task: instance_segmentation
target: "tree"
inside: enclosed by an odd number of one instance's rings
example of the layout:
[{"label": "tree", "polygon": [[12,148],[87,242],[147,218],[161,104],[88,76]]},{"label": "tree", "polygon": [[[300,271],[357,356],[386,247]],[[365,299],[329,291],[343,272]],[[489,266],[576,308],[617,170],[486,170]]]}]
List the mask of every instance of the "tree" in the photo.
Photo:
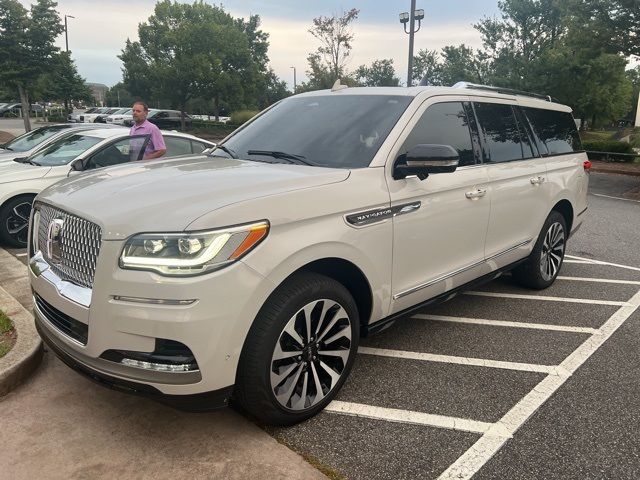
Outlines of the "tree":
[{"label": "tree", "polygon": [[419,51],[417,55],[414,56],[413,61],[412,79],[420,82],[423,78],[428,85],[435,86],[443,85],[442,78],[442,67],[438,53],[434,50],[431,51],[424,49]]},{"label": "tree", "polygon": [[354,76],[359,83],[364,86],[399,86],[400,80],[396,77],[392,59],[384,59],[382,60],[375,60],[370,67],[363,65],[361,66],[355,71]]},{"label": "tree", "polygon": [[35,86],[40,77],[55,67],[56,56],[59,50],[54,44],[55,39],[63,30],[59,17],[55,10],[57,3],[51,0],[37,0],[31,7],[29,12],[16,0],[0,0],[0,82],[18,91],[22,107],[25,130],[31,131],[29,115],[30,107],[30,92]]},{"label": "tree", "polygon": [[68,52],[62,52],[55,56],[55,63],[51,71],[41,76],[38,82],[36,90],[41,98],[64,101],[65,106],[65,110],[68,110],[70,100],[80,100],[89,101],[92,97],[91,91],[86,84],[85,80],[80,76],[75,65]]},{"label": "tree", "polygon": [[327,67],[334,81],[343,76],[345,65],[352,49],[352,44],[354,36],[351,26],[352,22],[356,20],[360,12],[355,8],[343,13],[340,17],[335,15],[331,17],[321,16],[313,19],[313,25],[309,32],[322,43],[315,53],[309,56],[311,69],[311,58],[320,64],[324,63],[323,67]]},{"label": "tree", "polygon": [[125,85],[121,81],[108,89],[105,95],[105,105],[113,107],[118,106],[127,107],[132,105],[136,100],[136,99],[127,89]]},{"label": "tree", "polygon": [[484,84],[488,75],[487,57],[480,52],[475,53],[473,49],[463,44],[457,47],[453,46],[445,46],[442,51],[443,62],[440,69],[440,79],[443,85],[450,86],[458,82],[463,81]]},{"label": "tree", "polygon": [[252,16],[247,22],[235,19],[220,7],[199,1],[192,4],[185,4],[164,0],[156,4],[154,12],[147,22],[139,25],[139,42],[132,42],[128,40],[119,58],[123,61],[123,83],[132,94],[157,100],[167,99],[174,108],[179,108],[184,114],[188,101],[199,97],[212,99],[216,110],[223,99],[228,104],[244,107],[255,105],[260,87],[268,85],[269,79],[267,49],[267,35],[259,30],[259,16]]}]

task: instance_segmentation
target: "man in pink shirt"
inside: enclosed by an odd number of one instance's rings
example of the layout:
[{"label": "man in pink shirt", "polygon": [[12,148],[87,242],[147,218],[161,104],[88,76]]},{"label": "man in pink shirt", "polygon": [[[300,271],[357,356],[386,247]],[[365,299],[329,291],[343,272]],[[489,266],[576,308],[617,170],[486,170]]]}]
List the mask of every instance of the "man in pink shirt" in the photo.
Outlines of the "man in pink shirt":
[{"label": "man in pink shirt", "polygon": [[144,154],[143,159],[151,159],[158,158],[166,153],[166,146],[161,133],[158,127],[147,120],[148,111],[148,107],[144,102],[138,101],[133,104],[132,108],[132,112],[134,123],[130,130],[130,135],[150,135]]}]

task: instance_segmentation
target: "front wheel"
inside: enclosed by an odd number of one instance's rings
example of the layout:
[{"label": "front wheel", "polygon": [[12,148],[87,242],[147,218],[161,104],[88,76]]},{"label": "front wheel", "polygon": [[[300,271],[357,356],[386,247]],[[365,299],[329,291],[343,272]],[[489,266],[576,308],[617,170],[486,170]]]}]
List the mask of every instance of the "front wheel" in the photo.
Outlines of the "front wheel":
[{"label": "front wheel", "polygon": [[566,220],[558,211],[552,211],[545,222],[533,250],[525,263],[513,269],[513,276],[516,281],[526,287],[537,289],[543,289],[549,287],[555,280],[561,268],[565,253],[567,234]]},{"label": "front wheel", "polygon": [[250,413],[264,422],[275,425],[290,425],[311,417],[324,408],[335,396],[349,374],[356,354],[359,337],[359,321],[357,308],[351,295],[343,285],[333,279],[313,273],[300,273],[290,278],[273,293],[259,313],[249,333],[242,352],[237,375],[235,395],[240,404]]},{"label": "front wheel", "polygon": [[21,195],[7,201],[0,209],[0,240],[4,245],[17,248],[24,248],[27,246],[29,221],[34,195]]}]

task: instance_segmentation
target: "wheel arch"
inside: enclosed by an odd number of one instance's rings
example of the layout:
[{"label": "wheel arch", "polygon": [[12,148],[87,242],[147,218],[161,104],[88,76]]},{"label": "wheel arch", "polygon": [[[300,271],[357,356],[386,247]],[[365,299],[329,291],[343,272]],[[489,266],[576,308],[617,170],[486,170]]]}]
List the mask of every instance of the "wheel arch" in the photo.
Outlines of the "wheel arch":
[{"label": "wheel arch", "polygon": [[571,231],[574,218],[574,210],[572,204],[568,200],[564,199],[557,202],[551,210],[556,211],[561,214],[564,218],[566,223],[567,229],[567,237]]}]

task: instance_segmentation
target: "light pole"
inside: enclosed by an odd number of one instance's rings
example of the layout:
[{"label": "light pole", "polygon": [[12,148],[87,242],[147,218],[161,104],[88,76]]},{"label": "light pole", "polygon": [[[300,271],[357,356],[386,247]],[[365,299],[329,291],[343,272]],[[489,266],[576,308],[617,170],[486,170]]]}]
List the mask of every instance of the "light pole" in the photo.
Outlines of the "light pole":
[{"label": "light pole", "polygon": [[67,18],[75,18],[74,16],[68,15],[65,14],[64,16],[65,32],[66,50],[67,54],[69,52],[68,39],[68,29]]},{"label": "light pole", "polygon": [[293,85],[293,92],[295,95],[296,91],[296,67],[294,66],[289,67],[292,69],[293,69],[293,74],[294,78]]},{"label": "light pole", "polygon": [[[408,87],[412,86],[413,49],[414,47],[414,34],[421,29],[421,20],[424,19],[424,9],[416,10],[416,0],[411,0],[411,8],[410,13],[404,12],[399,14],[399,20],[403,25],[405,33],[409,34],[409,54],[408,63],[407,86]],[[418,20],[418,26],[416,30],[415,26],[415,21]],[[409,23],[409,31],[407,31],[407,23]]]}]

